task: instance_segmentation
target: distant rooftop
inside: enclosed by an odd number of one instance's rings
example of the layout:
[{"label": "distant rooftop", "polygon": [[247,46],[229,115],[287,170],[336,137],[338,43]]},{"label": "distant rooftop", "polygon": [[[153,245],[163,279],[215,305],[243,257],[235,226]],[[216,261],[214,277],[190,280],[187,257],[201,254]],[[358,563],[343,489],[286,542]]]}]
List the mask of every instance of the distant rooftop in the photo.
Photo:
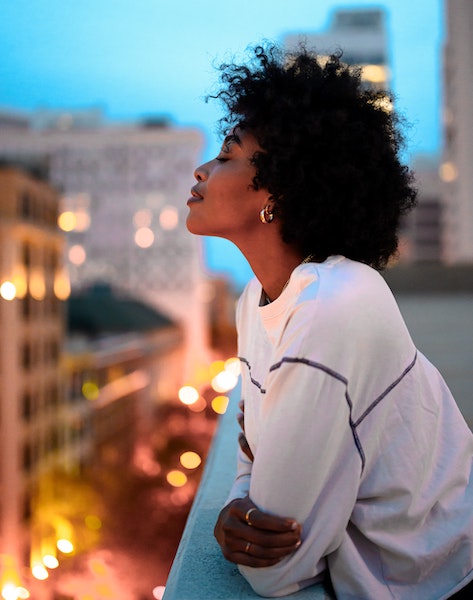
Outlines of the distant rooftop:
[{"label": "distant rooftop", "polygon": [[382,30],[384,23],[385,13],[383,9],[379,8],[358,8],[354,9],[336,9],[333,14],[333,19],[331,27],[332,30],[349,29],[371,30],[378,29]]},{"label": "distant rooftop", "polygon": [[71,295],[68,301],[68,333],[82,333],[94,337],[112,333],[140,332],[161,329],[175,324],[170,318],[141,301],[116,291],[108,283],[96,283],[78,293]]},{"label": "distant rooftop", "polygon": [[[12,111],[0,110],[0,131],[57,131],[63,132],[76,131],[88,131],[106,128],[119,123],[108,120],[102,107],[86,107],[84,108],[40,108],[27,113],[20,114]],[[136,126],[148,129],[162,129],[172,126],[173,122],[171,115],[159,114],[148,114],[125,124],[129,126]]]}]

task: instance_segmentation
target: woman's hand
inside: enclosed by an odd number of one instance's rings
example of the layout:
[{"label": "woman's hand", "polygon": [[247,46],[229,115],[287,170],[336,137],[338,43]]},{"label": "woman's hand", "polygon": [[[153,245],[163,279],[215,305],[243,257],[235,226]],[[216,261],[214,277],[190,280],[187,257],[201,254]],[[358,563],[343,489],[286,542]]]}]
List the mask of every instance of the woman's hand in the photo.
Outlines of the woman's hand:
[{"label": "woman's hand", "polygon": [[258,509],[250,499],[248,497],[235,499],[222,509],[219,516],[215,527],[214,534],[221,547],[224,557],[228,560],[238,564],[257,568],[272,566],[297,549],[301,543],[301,527],[295,520],[271,515]]}]

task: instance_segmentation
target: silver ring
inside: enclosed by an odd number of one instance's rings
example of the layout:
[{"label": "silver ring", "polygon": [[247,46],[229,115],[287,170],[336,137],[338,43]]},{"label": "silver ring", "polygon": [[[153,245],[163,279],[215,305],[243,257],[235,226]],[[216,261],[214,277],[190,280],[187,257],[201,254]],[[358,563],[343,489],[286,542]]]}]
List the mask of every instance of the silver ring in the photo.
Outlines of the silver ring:
[{"label": "silver ring", "polygon": [[249,550],[251,546],[251,542],[247,542],[246,547],[245,545],[245,550],[244,550],[248,555],[249,551]]},{"label": "silver ring", "polygon": [[252,524],[250,520],[250,516],[252,512],[257,510],[254,506],[247,511],[245,515],[245,519],[246,523],[250,526],[252,526]]}]

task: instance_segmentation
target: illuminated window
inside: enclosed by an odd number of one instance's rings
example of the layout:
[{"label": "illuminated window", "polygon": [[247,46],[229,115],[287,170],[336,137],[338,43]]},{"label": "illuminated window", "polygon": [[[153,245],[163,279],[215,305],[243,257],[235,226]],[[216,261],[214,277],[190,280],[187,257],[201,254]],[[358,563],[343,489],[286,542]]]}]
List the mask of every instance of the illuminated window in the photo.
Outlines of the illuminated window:
[{"label": "illuminated window", "polygon": [[371,64],[362,66],[362,79],[371,83],[379,84],[387,82],[387,70],[385,66],[381,65]]},{"label": "illuminated window", "polygon": [[446,183],[450,183],[456,180],[458,176],[458,171],[456,166],[453,162],[449,161],[445,161],[440,165],[439,172],[440,178]]},{"label": "illuminated window", "polygon": [[16,288],[14,284],[10,281],[5,281],[7,282],[2,283],[0,287],[0,296],[5,300],[6,300],[10,301],[15,299],[16,295]]},{"label": "illuminated window", "polygon": [[77,221],[75,213],[71,211],[65,211],[59,215],[58,220],[58,225],[60,229],[66,232],[70,232],[74,230],[76,226]]}]

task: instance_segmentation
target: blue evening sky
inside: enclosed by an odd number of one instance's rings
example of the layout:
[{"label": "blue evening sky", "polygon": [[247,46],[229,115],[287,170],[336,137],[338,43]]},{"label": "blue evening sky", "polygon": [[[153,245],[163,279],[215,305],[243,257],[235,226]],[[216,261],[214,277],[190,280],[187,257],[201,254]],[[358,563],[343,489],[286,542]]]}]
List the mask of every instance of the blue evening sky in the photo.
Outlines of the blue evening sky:
[{"label": "blue evening sky", "polygon": [[[216,151],[215,121],[221,115],[217,105],[204,103],[204,95],[211,91],[217,80],[215,65],[234,56],[241,57],[246,48],[262,40],[280,41],[285,33],[304,32],[319,32],[326,28],[332,8],[343,7],[379,6],[387,9],[393,91],[397,98],[397,106],[411,124],[408,135],[409,153],[439,153],[441,145],[440,107],[443,30],[443,0],[385,0],[374,3],[367,0],[224,0],[79,0],[0,0],[0,110],[25,111],[41,107],[72,108],[102,107],[107,119],[131,120],[148,115],[168,115],[177,125],[198,127],[203,130],[207,141],[203,158],[207,158]],[[227,272],[241,285],[250,275],[249,268],[230,243],[209,239],[206,248],[206,259],[210,268]]]}]

